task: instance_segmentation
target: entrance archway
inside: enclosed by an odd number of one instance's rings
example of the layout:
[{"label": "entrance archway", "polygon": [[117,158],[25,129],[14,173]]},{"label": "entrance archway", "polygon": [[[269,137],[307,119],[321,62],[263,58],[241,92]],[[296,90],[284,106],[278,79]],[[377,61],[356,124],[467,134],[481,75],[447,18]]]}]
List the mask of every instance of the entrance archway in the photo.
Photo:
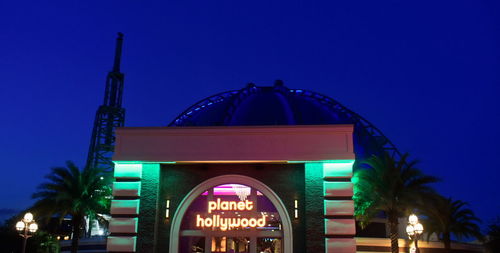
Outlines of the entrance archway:
[{"label": "entrance archway", "polygon": [[[273,191],[265,184],[253,178],[241,175],[224,175],[209,179],[203,182],[190,191],[186,197],[182,200],[173,217],[170,236],[170,242],[169,253],[179,253],[179,245],[182,221],[188,209],[197,198],[209,189],[218,186],[228,184],[236,184],[248,186],[256,190],[269,199],[269,200],[274,206],[281,220],[281,229],[283,233],[281,238],[283,250],[284,253],[293,253],[293,238],[291,221],[287,211],[283,203],[274,191]],[[210,252],[206,247],[204,252]],[[228,231],[229,235],[232,232]],[[255,250],[249,252],[255,252]]]}]

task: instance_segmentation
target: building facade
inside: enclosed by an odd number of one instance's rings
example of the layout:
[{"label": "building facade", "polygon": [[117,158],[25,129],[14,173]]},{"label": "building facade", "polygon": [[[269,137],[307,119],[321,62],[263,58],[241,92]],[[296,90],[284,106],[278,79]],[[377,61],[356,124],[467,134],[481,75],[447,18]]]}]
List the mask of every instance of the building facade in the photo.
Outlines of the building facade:
[{"label": "building facade", "polygon": [[[115,153],[113,159],[115,164],[113,194],[107,252],[167,252],[171,253],[216,252],[280,253],[305,252],[347,253],[360,252],[390,252],[390,244],[384,219],[377,220],[364,230],[356,226],[354,218],[353,187],[351,180],[354,164],[371,156],[387,153],[398,161],[401,154],[388,138],[370,122],[331,98],[311,91],[286,88],[280,80],[273,86],[264,88],[250,83],[243,89],[219,93],[197,102],[182,113],[166,127],[152,128],[121,128],[117,130]],[[442,244],[435,242],[421,242],[420,253],[444,252]],[[481,246],[454,243],[453,249],[460,253],[481,252]],[[399,239],[400,252],[409,252],[409,240]]]},{"label": "building facade", "polygon": [[116,164],[110,227],[107,248],[108,252],[169,252],[173,253],[202,252],[287,252],[356,252],[353,194],[353,187],[351,181],[354,158],[352,134],[353,125],[323,125],[319,126],[276,126],[149,128],[122,128],[117,131],[117,144],[114,159]]}]

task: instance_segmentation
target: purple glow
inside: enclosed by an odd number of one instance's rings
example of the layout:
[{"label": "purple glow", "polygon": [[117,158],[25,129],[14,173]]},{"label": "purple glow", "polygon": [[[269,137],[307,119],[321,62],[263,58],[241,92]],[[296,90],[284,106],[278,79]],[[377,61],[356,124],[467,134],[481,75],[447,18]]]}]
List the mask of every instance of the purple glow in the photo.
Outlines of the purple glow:
[{"label": "purple glow", "polygon": [[[213,188],[214,192],[214,196],[237,196],[235,189],[243,189],[249,192],[251,188],[247,186],[239,184],[223,184],[225,185],[220,185]],[[201,194],[204,196],[208,195],[208,190]],[[261,192],[257,191],[257,196],[261,196],[263,195]]]}]

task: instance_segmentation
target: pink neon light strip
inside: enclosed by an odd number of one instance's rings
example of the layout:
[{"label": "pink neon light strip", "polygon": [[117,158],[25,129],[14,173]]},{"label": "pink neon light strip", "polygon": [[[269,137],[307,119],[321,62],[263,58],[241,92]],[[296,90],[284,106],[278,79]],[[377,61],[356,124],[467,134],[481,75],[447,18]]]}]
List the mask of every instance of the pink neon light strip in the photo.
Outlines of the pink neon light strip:
[{"label": "pink neon light strip", "polygon": [[[251,188],[249,187],[244,185],[236,184],[223,184],[225,185],[221,185],[214,187],[214,195],[219,196],[236,196],[236,191],[235,193],[234,188]],[[205,196],[208,195],[208,190],[201,194]],[[261,192],[257,191],[257,195],[261,196],[263,195]]]}]

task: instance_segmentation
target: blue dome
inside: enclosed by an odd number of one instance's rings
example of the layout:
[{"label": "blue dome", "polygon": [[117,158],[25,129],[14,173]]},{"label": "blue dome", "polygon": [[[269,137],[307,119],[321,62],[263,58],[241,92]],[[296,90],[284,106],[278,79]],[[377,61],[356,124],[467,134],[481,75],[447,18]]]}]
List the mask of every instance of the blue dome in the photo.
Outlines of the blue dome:
[{"label": "blue dome", "polygon": [[374,154],[379,154],[385,150],[394,156],[400,156],[399,152],[393,144],[375,127],[369,122],[331,98],[314,92],[300,89],[290,89],[284,86],[282,81],[276,81],[274,86],[268,87],[255,86],[254,84],[248,84],[244,89],[220,93],[200,101],[189,108],[170,123],[170,127],[195,126],[245,126],[268,125],[318,125],[341,124],[354,124],[354,150],[358,159],[362,159]]}]

